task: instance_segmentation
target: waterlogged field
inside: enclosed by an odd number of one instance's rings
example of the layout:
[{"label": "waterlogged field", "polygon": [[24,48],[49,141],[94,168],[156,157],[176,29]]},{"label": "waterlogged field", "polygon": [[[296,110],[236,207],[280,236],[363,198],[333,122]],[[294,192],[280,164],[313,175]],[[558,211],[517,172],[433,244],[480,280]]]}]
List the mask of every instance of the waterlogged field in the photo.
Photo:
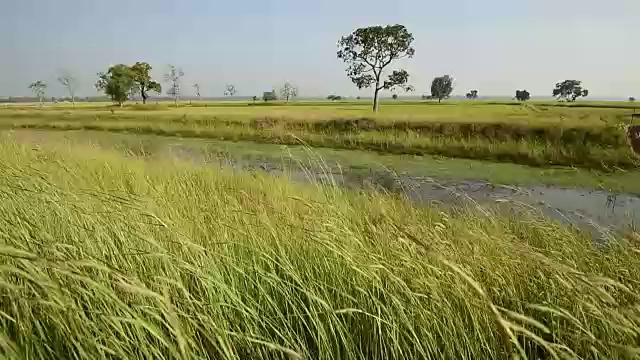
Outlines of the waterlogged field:
[{"label": "waterlogged field", "polygon": [[515,217],[492,211],[463,210],[452,214],[419,207],[396,196],[346,191],[332,186],[296,184],[283,177],[208,167],[171,158],[143,159],[87,145],[21,144],[5,137],[0,144],[0,351],[7,358],[110,358],[323,359],[532,358],[632,359],[640,354],[637,341],[640,328],[640,238],[636,233],[596,245],[588,235],[535,216]]},{"label": "waterlogged field", "polygon": [[366,150],[384,153],[420,155],[427,154],[539,166],[561,165],[608,171],[636,169],[639,163],[629,149],[624,128],[630,121],[634,110],[630,103],[578,103],[569,105],[554,103],[526,103],[448,102],[440,104],[431,102],[399,101],[383,103],[380,114],[373,115],[365,102],[339,102],[261,103],[231,102],[182,104],[176,109],[165,103],[127,106],[123,109],[114,109],[103,104],[81,104],[75,110],[67,105],[56,105],[39,109],[33,106],[13,105],[0,110],[0,126],[7,128],[82,129],[242,141],[295,145],[303,143],[315,147]]},{"label": "waterlogged field", "polygon": [[146,158],[162,159],[168,157],[174,157],[203,164],[235,164],[252,168],[273,168],[295,170],[303,167],[318,173],[329,173],[336,177],[349,176],[379,176],[385,178],[401,176],[428,178],[443,182],[478,181],[499,185],[532,186],[542,185],[560,188],[576,188],[586,191],[599,190],[614,193],[626,193],[640,195],[640,171],[619,171],[609,172],[571,167],[532,167],[523,165],[467,159],[446,158],[427,155],[422,156],[386,154],[369,151],[322,148],[311,148],[299,145],[262,144],[245,141],[232,142],[212,139],[188,138],[129,133],[82,130],[57,131],[51,130],[13,129],[0,132],[0,137],[6,137],[29,146],[51,145],[66,146],[82,145],[114,150]]}]

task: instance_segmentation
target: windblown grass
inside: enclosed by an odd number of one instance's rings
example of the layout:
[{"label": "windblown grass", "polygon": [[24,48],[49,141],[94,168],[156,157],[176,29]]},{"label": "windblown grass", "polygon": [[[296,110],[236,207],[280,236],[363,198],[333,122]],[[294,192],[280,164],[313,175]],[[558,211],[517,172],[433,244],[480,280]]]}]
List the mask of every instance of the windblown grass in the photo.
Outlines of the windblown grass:
[{"label": "windblown grass", "polygon": [[[378,130],[368,131],[328,131],[317,132],[304,129],[294,130],[283,128],[273,128],[250,124],[237,124],[213,121],[206,124],[191,123],[187,121],[175,121],[170,123],[99,121],[73,122],[59,121],[43,122],[37,120],[32,122],[22,121],[9,125],[13,128],[60,130],[88,130],[201,138],[231,141],[251,141],[259,143],[297,145],[303,142],[309,146],[341,149],[366,150],[389,154],[432,155],[513,163],[532,166],[569,166],[608,171],[612,171],[617,168],[634,169],[638,167],[639,162],[626,143],[620,142],[616,145],[598,144],[578,140],[583,137],[579,135],[574,143],[564,144],[556,142],[506,138],[494,139],[479,135],[464,136],[452,131],[451,136],[430,134],[417,131]],[[624,129],[617,129],[613,142],[623,138]]]},{"label": "windblown grass", "polygon": [[34,149],[4,142],[0,146],[0,350],[8,358],[210,358],[217,359],[280,358],[333,359],[510,358],[515,354],[530,358],[631,358],[638,355],[640,258],[636,241],[613,240],[605,245],[596,245],[586,236],[537,218],[512,218],[472,211],[452,215],[415,207],[404,200],[383,195],[346,192],[335,187],[295,185],[285,179],[216,169],[207,169],[180,162],[145,162],[86,147]]},{"label": "windblown grass", "polygon": [[235,142],[196,138],[183,138],[86,130],[70,131],[57,131],[18,129],[0,133],[13,140],[31,145],[90,145],[106,149],[116,149],[126,154],[130,153],[160,159],[175,157],[200,163],[232,163],[254,166],[266,165],[270,167],[294,170],[299,168],[298,162],[305,167],[315,167],[318,156],[325,161],[323,171],[338,174],[370,176],[375,173],[383,175],[389,172],[419,177],[430,177],[444,181],[477,180],[497,184],[522,186],[547,185],[559,187],[603,190],[616,193],[631,193],[640,194],[640,171],[624,171],[606,172],[570,167],[560,167],[540,168],[508,163],[432,156],[393,155],[368,151],[316,148],[311,152],[304,145],[293,145],[263,144],[246,141]]}]

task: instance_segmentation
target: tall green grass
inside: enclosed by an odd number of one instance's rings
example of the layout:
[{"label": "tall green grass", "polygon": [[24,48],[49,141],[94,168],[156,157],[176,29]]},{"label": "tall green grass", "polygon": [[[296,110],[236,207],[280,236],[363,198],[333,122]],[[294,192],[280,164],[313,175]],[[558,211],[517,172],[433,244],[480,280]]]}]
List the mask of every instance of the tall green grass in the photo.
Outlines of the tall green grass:
[{"label": "tall green grass", "polygon": [[54,108],[42,110],[7,109],[0,111],[0,128],[77,129],[207,138],[223,140],[298,145],[301,140],[310,146],[345,149],[367,150],[393,154],[430,155],[514,163],[535,166],[560,165],[610,171],[617,168],[636,169],[640,163],[629,148],[624,127],[630,117],[630,109],[584,108],[535,105],[479,104],[452,103],[445,106],[428,106],[415,102],[388,106],[388,111],[375,116],[365,113],[354,104],[338,104],[282,106],[270,106],[266,109],[234,104],[219,104],[211,109],[197,108],[148,110],[161,105],[150,105],[139,109],[135,106],[114,112],[91,108],[72,111]]},{"label": "tall green grass", "polygon": [[0,350],[5,357],[17,358],[332,359],[393,359],[608,358],[632,358],[640,353],[638,340],[640,333],[640,258],[637,240],[612,239],[606,244],[595,245],[588,236],[535,217],[523,218],[469,210],[458,214],[418,208],[403,199],[384,195],[347,192],[331,186],[293,184],[285,179],[214,168],[203,168],[175,161],[141,161],[88,147],[58,148],[32,148],[5,142],[0,147]]},{"label": "tall green grass", "polygon": [[195,138],[182,138],[148,135],[79,130],[73,131],[25,130],[19,129],[5,132],[6,136],[19,142],[31,144],[74,144],[91,145],[107,149],[116,149],[123,152],[162,159],[168,156],[202,163],[213,162],[233,163],[254,166],[266,165],[272,167],[291,170],[299,168],[298,163],[302,163],[305,168],[315,168],[318,163],[312,160],[321,157],[324,161],[322,171],[357,177],[390,172],[420,177],[424,176],[445,180],[465,180],[472,179],[491,182],[495,184],[528,186],[535,185],[604,190],[611,192],[640,194],[640,172],[634,171],[601,172],[583,169],[562,167],[538,168],[514,164],[428,156],[403,156],[383,154],[369,151],[360,151],[325,148],[315,148],[311,153],[304,145],[288,146],[241,141],[234,142]]},{"label": "tall green grass", "polygon": [[133,133],[210,138],[235,141],[239,140],[280,144],[299,144],[301,139],[310,146],[345,149],[367,150],[393,154],[430,155],[505,162],[537,166],[559,165],[610,171],[618,168],[635,169],[640,163],[630,151],[623,126],[629,123],[633,108],[618,108],[621,104],[584,103],[568,106],[554,104],[534,103],[523,105],[516,103],[457,102],[439,104],[411,101],[385,105],[381,113],[373,115],[362,103],[301,102],[295,105],[247,106],[241,102],[220,102],[211,107],[192,106],[178,109],[168,108],[166,104],[134,105],[111,112],[103,108],[81,107],[75,110],[64,107],[53,107],[44,109],[10,108],[0,110],[0,128],[77,129],[111,131],[124,131]]},{"label": "tall green grass", "polygon": [[511,137],[491,138],[481,133],[465,135],[454,131],[457,126],[453,126],[450,135],[428,133],[412,130],[330,131],[316,131],[305,129],[270,128],[252,124],[218,122],[214,120],[206,124],[193,123],[186,120],[165,123],[143,122],[139,123],[131,122],[98,121],[72,122],[63,121],[43,122],[39,120],[15,122],[8,127],[15,128],[61,130],[89,130],[202,138],[232,141],[251,141],[260,143],[298,145],[303,142],[310,146],[342,149],[367,150],[390,154],[432,155],[513,163],[532,166],[569,166],[608,171],[637,168],[640,162],[632,153],[629,147],[624,141],[624,129],[618,129],[601,133],[605,139],[610,134],[615,134],[608,137],[613,144],[590,142],[584,139],[589,136],[579,131],[567,131],[572,140],[538,140],[533,136],[526,138]]}]

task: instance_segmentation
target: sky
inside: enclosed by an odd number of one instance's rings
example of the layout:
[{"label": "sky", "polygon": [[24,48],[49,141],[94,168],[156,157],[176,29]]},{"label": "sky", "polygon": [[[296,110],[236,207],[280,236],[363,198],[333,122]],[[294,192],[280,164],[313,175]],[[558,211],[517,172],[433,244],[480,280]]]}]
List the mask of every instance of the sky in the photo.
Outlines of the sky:
[{"label": "sky", "polygon": [[448,1],[414,0],[394,1],[382,0],[252,0],[230,1],[195,0],[9,0],[0,6],[0,96],[32,95],[27,87],[34,80],[43,80],[48,83],[47,96],[63,96],[64,88],[55,80],[60,72],[70,72],[79,79],[79,95],[98,96],[94,86],[96,73],[107,70],[110,64],[144,61],[153,65],[153,76],[160,81],[169,63],[183,68],[183,95],[196,94],[191,84],[200,83],[202,96],[222,96],[227,82],[236,85],[238,97],[257,95],[290,81],[298,87],[300,96],[325,96],[329,94],[370,96],[371,90],[358,90],[344,73],[346,65],[336,58],[337,41],[357,28],[374,25],[403,24],[414,36],[415,57],[392,63],[392,69],[407,69],[416,95],[428,94],[432,77],[448,74],[455,78],[455,96],[473,89],[486,96],[513,96],[516,89],[527,89],[535,96],[550,96],[554,83],[566,79],[582,80],[591,97],[626,99],[630,96],[640,97],[640,0],[454,0]]}]

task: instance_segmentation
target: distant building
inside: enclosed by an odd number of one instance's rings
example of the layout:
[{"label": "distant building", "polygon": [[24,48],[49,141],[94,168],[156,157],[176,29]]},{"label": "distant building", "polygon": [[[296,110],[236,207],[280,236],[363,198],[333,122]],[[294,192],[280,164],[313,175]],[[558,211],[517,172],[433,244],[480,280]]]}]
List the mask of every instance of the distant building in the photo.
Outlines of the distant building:
[{"label": "distant building", "polygon": [[262,97],[264,101],[273,101],[277,100],[277,95],[275,90],[273,90],[269,92],[263,92],[263,97]]}]

